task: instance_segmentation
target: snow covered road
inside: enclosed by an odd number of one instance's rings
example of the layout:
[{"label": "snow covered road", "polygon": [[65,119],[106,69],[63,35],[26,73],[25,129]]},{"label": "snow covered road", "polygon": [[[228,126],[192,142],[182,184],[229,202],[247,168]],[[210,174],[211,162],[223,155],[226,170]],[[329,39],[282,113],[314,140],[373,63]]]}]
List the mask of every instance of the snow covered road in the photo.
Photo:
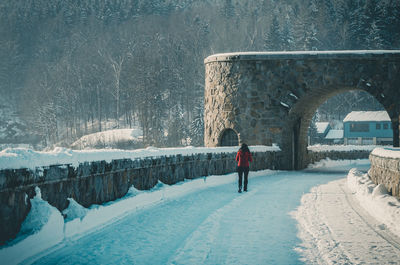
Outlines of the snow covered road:
[{"label": "snow covered road", "polygon": [[294,215],[299,222],[299,235],[303,242],[302,247],[297,250],[303,254],[303,259],[312,264],[400,264],[400,239],[374,218],[361,206],[346,184],[346,179],[341,179],[314,188],[302,198],[302,204]]},{"label": "snow covered road", "polygon": [[301,242],[297,237],[296,222],[289,214],[299,206],[301,196],[313,186],[344,177],[346,173],[325,174],[301,172],[267,172],[262,176],[250,178],[249,185],[249,192],[238,194],[235,180],[237,175],[217,176],[213,178],[233,178],[230,183],[195,191],[174,199],[167,200],[152,207],[135,212],[100,230],[79,239],[66,242],[55,251],[37,260],[36,264],[202,264],[303,264],[294,248]]}]

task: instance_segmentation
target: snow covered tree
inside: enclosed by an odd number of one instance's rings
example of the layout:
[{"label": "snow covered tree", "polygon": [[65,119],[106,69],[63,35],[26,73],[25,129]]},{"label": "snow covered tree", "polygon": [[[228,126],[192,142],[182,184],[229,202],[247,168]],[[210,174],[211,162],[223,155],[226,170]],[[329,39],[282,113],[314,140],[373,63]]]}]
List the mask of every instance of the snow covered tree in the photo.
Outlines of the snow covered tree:
[{"label": "snow covered tree", "polygon": [[[204,58],[211,54],[228,51],[342,49],[361,49],[374,48],[400,49],[400,3],[396,0],[379,1],[375,0],[329,0],[325,1],[309,0],[292,1],[256,0],[180,1],[110,0],[59,0],[49,1],[27,0],[23,1],[1,1],[0,9],[0,93],[19,100],[15,107],[22,118],[39,120],[38,115],[34,118],[28,115],[40,110],[42,117],[48,117],[51,109],[55,110],[59,138],[71,139],[85,133],[106,130],[115,127],[141,126],[148,144],[166,145],[164,133],[168,130],[170,109],[178,105],[182,110],[184,124],[194,142],[203,142],[202,135],[198,141],[193,139],[203,130],[196,107],[201,105],[204,93]],[[34,93],[46,94],[46,110],[41,109],[40,98],[35,99]],[[345,98],[336,102],[343,109],[349,109],[352,104]],[[359,105],[365,104],[367,96],[358,95],[351,98]],[[38,84],[47,78],[46,90]],[[342,112],[332,104],[328,111]],[[51,123],[49,118],[43,118],[47,123]],[[42,134],[49,130],[41,130]]]},{"label": "snow covered tree", "polygon": [[384,46],[384,41],[382,37],[381,36],[381,31],[378,26],[376,21],[373,21],[368,34],[366,37],[366,44],[369,49],[382,49]]},{"label": "snow covered tree", "polygon": [[204,109],[202,104],[198,104],[194,109],[194,118],[191,124],[190,129],[191,145],[196,146],[202,146],[204,143]]},{"label": "snow covered tree", "polygon": [[285,20],[283,25],[282,34],[282,49],[286,51],[289,51],[294,49],[294,40],[292,24],[291,19],[289,14],[288,13],[285,17]]},{"label": "snow covered tree", "polygon": [[273,51],[277,51],[282,49],[283,43],[283,38],[279,25],[278,19],[276,15],[277,14],[274,14],[270,26],[269,31],[265,39],[265,48],[268,50]]}]

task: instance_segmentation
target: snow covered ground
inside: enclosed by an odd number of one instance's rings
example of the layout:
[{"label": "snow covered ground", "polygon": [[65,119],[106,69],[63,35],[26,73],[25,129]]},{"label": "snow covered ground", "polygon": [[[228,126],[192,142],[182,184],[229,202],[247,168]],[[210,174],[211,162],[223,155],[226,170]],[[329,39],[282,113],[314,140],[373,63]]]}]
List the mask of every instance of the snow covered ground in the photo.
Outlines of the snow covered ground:
[{"label": "snow covered ground", "polygon": [[142,130],[139,128],[135,128],[133,129],[116,129],[104,131],[86,135],[82,137],[73,143],[71,147],[75,149],[89,149],[98,147],[103,148],[116,148],[118,145],[130,147],[135,147],[133,146],[138,145],[142,142],[143,134]]},{"label": "snow covered ground", "polygon": [[59,211],[40,198],[40,189],[32,200],[32,208],[17,239],[0,249],[0,260],[5,264],[21,263],[26,264],[119,264],[123,263],[146,264],[384,264],[399,263],[400,251],[399,237],[400,201],[386,194],[381,186],[376,187],[360,172],[355,170],[347,171],[351,167],[356,166],[366,170],[368,166],[368,160],[346,161],[334,161],[326,160],[311,166],[306,170],[297,172],[269,171],[250,172],[249,192],[238,195],[236,174],[215,176],[182,182],[171,186],[160,183],[151,191],[139,191],[132,188],[124,198],[111,203],[84,208],[72,200],[69,207],[64,211],[65,221]]},{"label": "snow covered ground", "polygon": [[[35,169],[35,167],[62,164],[71,164],[76,167],[83,162],[100,161],[104,160],[110,162],[114,159],[125,159],[123,158],[135,159],[149,157],[170,156],[179,154],[184,155],[211,153],[236,152],[239,147],[220,147],[212,148],[187,146],[189,147],[175,148],[160,148],[150,147],[143,149],[129,150],[107,149],[81,150],[83,151],[74,150],[58,147],[51,151],[45,152],[35,151],[31,149],[19,148],[10,148],[0,151],[0,169],[4,169],[9,168],[13,169],[26,168]],[[280,150],[279,146],[251,146],[249,147],[252,152],[281,151]]]}]

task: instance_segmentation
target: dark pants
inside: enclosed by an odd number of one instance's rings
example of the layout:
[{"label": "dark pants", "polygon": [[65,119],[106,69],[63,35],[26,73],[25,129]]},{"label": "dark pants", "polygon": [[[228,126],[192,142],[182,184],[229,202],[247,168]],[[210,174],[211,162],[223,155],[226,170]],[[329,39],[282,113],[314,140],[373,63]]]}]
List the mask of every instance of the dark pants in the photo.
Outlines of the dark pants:
[{"label": "dark pants", "polygon": [[239,189],[243,188],[242,187],[242,183],[243,175],[244,172],[244,188],[245,192],[247,190],[248,178],[249,171],[249,167],[239,167],[237,168],[239,179]]}]

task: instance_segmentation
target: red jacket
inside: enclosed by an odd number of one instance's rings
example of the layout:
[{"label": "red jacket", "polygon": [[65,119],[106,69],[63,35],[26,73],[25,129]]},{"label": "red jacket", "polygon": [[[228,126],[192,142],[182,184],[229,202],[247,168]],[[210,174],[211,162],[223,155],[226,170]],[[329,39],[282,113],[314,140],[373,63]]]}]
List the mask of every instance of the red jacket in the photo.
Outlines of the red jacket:
[{"label": "red jacket", "polygon": [[237,153],[236,157],[236,161],[238,161],[238,166],[241,167],[249,167],[249,162],[252,162],[252,156],[250,152],[244,152],[241,150],[240,149]]}]

